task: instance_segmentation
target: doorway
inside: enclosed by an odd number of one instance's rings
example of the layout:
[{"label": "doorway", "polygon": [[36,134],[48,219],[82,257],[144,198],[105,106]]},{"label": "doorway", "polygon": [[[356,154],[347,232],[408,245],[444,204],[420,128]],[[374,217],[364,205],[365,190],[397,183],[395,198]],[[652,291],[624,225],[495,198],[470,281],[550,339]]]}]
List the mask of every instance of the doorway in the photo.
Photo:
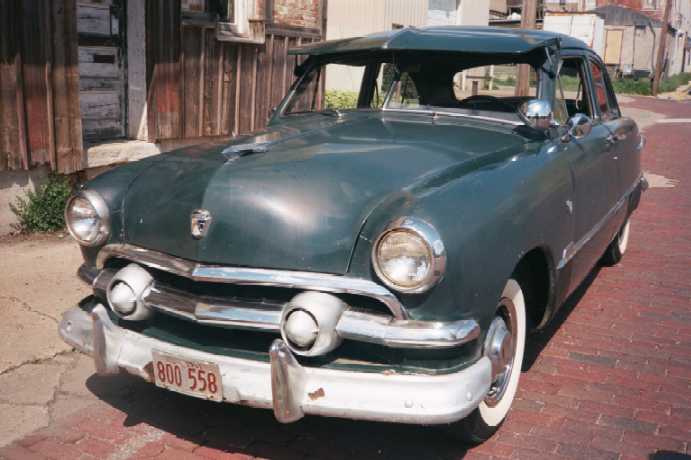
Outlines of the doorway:
[{"label": "doorway", "polygon": [[124,0],[77,0],[77,28],[79,36],[79,62],[80,84],[79,96],[84,138],[87,143],[124,138],[127,132],[127,81],[125,5]]}]

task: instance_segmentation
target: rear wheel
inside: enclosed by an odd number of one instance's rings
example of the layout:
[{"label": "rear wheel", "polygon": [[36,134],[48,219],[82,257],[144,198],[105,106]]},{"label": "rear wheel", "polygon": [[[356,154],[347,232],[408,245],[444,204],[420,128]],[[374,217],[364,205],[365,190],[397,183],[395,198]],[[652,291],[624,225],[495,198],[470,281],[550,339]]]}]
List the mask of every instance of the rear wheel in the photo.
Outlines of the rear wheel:
[{"label": "rear wheel", "polygon": [[612,266],[619,263],[627,249],[630,230],[630,218],[627,219],[613,240],[608,247],[603,256],[602,261],[606,266]]},{"label": "rear wheel", "polygon": [[466,442],[476,444],[484,441],[494,434],[506,417],[515,397],[518,386],[525,347],[526,327],[526,307],[522,289],[516,279],[509,279],[502,293],[494,318],[491,323],[484,343],[484,355],[489,358],[492,365],[492,383],[486,396],[477,409],[464,419],[450,425],[450,431],[456,437]]}]

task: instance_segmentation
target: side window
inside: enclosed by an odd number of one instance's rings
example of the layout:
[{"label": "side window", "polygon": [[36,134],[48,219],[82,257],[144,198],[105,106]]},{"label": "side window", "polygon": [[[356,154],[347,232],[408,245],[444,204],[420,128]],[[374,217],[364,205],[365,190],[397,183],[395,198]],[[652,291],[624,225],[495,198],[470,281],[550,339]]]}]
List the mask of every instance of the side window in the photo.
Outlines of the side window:
[{"label": "side window", "polygon": [[585,76],[586,74],[582,58],[567,58],[563,60],[559,73],[556,87],[555,104],[553,109],[555,121],[560,124],[564,124],[571,117],[578,113],[581,113],[593,117],[594,112],[591,107],[589,89]]},{"label": "side window", "polygon": [[593,61],[589,61],[590,68],[593,84],[594,96],[601,116],[603,120],[608,120],[619,117],[619,113],[616,102],[610,86],[608,84],[608,80],[604,70],[600,65]]},{"label": "side window", "polygon": [[[415,82],[415,75],[419,69],[412,68],[402,71],[398,82],[393,89],[389,101],[389,108],[406,109],[417,109],[421,107],[419,94]],[[384,90],[388,91],[394,76],[393,74],[389,75],[388,85],[386,73],[384,76]]]}]

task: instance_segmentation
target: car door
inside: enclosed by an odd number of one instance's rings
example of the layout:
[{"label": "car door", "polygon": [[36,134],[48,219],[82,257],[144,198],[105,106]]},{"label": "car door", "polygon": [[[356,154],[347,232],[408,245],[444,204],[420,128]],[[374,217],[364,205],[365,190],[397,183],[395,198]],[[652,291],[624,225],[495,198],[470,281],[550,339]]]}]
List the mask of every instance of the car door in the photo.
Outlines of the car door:
[{"label": "car door", "polygon": [[[592,122],[592,128],[589,133],[579,138],[567,135],[562,138],[563,146],[570,158],[570,166],[574,181],[573,202],[570,206],[574,219],[573,239],[564,252],[561,265],[569,264],[571,271],[570,291],[585,278],[604,250],[600,231],[612,206],[612,198],[616,196],[618,185],[617,167],[612,160],[610,130],[603,121],[598,109],[587,59],[583,56],[566,56],[562,63],[557,90],[562,96],[564,109],[567,113],[564,117],[573,117],[577,112],[588,116]],[[572,93],[575,86],[577,93]],[[575,101],[570,97],[577,97]]]},{"label": "car door", "polygon": [[619,200],[626,195],[637,182],[640,174],[640,152],[641,138],[636,124],[631,118],[623,116],[620,110],[608,75],[603,65],[594,57],[589,57],[589,65],[594,85],[596,89],[595,93],[602,122],[610,132],[608,139],[610,146],[610,154],[617,171],[618,182],[613,200]]}]

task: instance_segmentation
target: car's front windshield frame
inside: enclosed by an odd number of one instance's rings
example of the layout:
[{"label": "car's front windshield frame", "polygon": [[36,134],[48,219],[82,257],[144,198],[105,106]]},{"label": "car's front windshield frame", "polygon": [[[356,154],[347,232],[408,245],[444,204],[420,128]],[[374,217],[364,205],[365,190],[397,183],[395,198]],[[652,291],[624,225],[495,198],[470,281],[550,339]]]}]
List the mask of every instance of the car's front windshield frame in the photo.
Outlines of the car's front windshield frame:
[{"label": "car's front windshield frame", "polygon": [[[421,105],[415,108],[407,107],[394,107],[391,102],[392,96],[400,84],[402,74],[400,61],[395,54],[368,57],[360,61],[350,58],[346,60],[343,56],[337,56],[314,58],[310,56],[298,69],[298,77],[290,89],[288,94],[277,108],[274,118],[280,118],[311,114],[323,114],[340,116],[344,113],[354,111],[365,111],[402,112],[424,114],[436,116],[451,116],[483,119],[518,125],[525,125],[525,120],[520,112],[516,111],[515,118],[509,119],[495,116],[484,109],[481,113],[470,113],[466,111],[460,111],[453,108],[430,105]],[[307,81],[308,86],[314,78],[314,72],[317,72],[317,79],[322,78],[320,85],[315,85],[315,95],[318,86],[324,87],[323,80],[325,73],[322,69],[329,64],[341,65],[354,62],[360,62],[364,66],[374,65],[382,69],[384,64],[394,64],[394,77],[386,91],[381,107],[361,106],[359,104],[363,88],[358,89],[358,106],[347,109],[331,109],[323,107],[317,110],[296,111],[292,112],[288,110],[296,99],[304,94],[301,90]],[[534,97],[544,99],[549,93],[550,81],[553,77],[548,67],[538,60],[514,56],[495,55],[491,56],[485,55],[477,62],[477,66],[498,64],[528,64],[534,69],[537,76],[537,84]],[[460,59],[468,57],[459,53],[456,57]],[[469,70],[476,65],[471,65],[464,68]],[[475,55],[471,58],[477,59]]]}]

